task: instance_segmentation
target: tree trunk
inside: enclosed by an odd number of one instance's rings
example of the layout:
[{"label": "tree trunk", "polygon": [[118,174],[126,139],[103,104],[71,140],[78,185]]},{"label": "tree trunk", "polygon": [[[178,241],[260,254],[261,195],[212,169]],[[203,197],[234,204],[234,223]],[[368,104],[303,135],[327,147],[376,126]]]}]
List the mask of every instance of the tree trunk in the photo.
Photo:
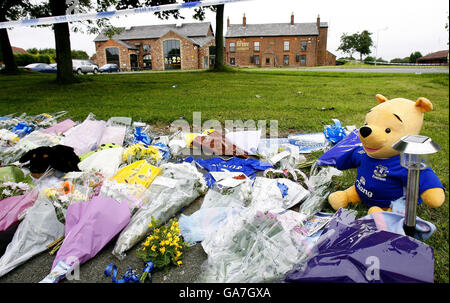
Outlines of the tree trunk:
[{"label": "tree trunk", "polygon": [[[14,57],[9,38],[8,33],[6,28],[2,29],[0,29],[0,45],[5,66],[5,72],[8,74],[17,74],[18,72],[17,66]],[[5,17],[1,15],[0,19],[1,23],[7,21]]]},{"label": "tree trunk", "polygon": [[216,53],[214,69],[216,71],[222,71],[225,69],[224,64],[224,52],[223,29],[223,23],[224,9],[224,5],[219,5],[215,7],[217,8],[216,12],[216,35],[215,37]]},{"label": "tree trunk", "polygon": [[[71,83],[75,82],[75,78],[73,74],[72,65],[71,49],[70,40],[70,32],[68,23],[59,23],[53,25],[54,29],[55,41],[56,54],[57,72],[57,82],[60,84],[64,84]],[[53,16],[64,15],[66,14],[66,5],[65,0],[50,0],[50,5],[51,11]]]}]

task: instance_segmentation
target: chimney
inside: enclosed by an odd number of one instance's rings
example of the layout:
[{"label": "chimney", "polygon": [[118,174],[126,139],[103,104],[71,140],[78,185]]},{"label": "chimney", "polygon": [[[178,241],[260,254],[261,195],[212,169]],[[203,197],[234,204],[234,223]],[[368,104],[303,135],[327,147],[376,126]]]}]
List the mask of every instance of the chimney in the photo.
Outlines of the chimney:
[{"label": "chimney", "polygon": [[317,27],[319,31],[320,29],[320,15],[318,15],[317,18]]},{"label": "chimney", "polygon": [[294,14],[292,11],[291,18],[291,25],[294,25]]},{"label": "chimney", "polygon": [[227,27],[231,26],[230,25],[230,20],[228,16],[227,18]]},{"label": "chimney", "polygon": [[244,12],[243,19],[243,27],[247,26],[246,25],[246,17]]}]

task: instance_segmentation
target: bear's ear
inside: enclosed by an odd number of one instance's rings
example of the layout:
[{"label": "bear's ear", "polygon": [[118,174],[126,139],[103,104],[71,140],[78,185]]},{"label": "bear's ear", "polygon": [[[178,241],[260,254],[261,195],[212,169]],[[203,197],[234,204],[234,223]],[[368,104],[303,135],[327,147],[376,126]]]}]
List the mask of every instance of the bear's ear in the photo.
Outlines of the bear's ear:
[{"label": "bear's ear", "polygon": [[379,104],[383,103],[389,100],[384,96],[380,94],[378,94],[377,93],[376,98]]},{"label": "bear's ear", "polygon": [[419,98],[418,98],[415,104],[416,107],[423,113],[431,111],[433,108],[433,104],[432,106],[431,100],[430,102],[427,98],[421,97]]}]

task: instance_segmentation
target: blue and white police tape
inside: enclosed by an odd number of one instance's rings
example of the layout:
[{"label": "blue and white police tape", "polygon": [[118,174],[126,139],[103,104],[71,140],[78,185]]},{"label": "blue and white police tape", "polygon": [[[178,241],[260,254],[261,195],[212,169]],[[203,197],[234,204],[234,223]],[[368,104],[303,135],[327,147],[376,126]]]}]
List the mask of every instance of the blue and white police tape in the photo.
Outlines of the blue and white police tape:
[{"label": "blue and white police tape", "polygon": [[145,13],[152,13],[173,10],[178,10],[188,8],[211,6],[237,2],[249,1],[251,0],[207,0],[205,1],[197,1],[164,5],[156,6],[144,7],[132,9],[116,10],[91,13],[68,14],[66,15],[46,17],[13,21],[0,22],[0,29],[5,28],[27,27],[28,26],[47,25],[61,23],[94,20],[108,18]]},{"label": "blue and white police tape", "polygon": [[[117,266],[113,264],[109,264],[105,269],[104,273],[107,278],[110,274],[112,278],[112,282],[117,283],[135,283],[144,282],[144,281],[148,276],[150,280],[150,282],[152,281],[151,272],[154,268],[154,264],[150,261],[148,261],[141,275],[137,275],[133,273],[133,271],[130,266],[127,271],[124,275],[122,279],[118,280],[116,279],[117,273]],[[141,278],[144,277],[144,279]]]}]

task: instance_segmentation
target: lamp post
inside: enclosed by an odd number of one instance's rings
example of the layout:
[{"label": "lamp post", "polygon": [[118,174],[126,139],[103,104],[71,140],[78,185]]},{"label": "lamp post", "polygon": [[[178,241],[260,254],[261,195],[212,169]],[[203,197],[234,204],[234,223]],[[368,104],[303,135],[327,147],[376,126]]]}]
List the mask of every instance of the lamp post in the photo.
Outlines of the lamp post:
[{"label": "lamp post", "polygon": [[377,63],[377,57],[378,49],[379,33],[380,31],[384,31],[388,29],[387,25],[385,28],[379,29],[377,31],[377,38],[376,47],[375,62],[375,66]]},{"label": "lamp post", "polygon": [[428,155],[438,152],[441,148],[439,145],[432,141],[429,137],[417,135],[411,135],[409,136],[404,136],[392,146],[396,151],[400,152],[401,164],[404,167],[408,169],[408,173],[406,195],[406,199],[405,218],[403,227],[406,235],[413,237],[415,232],[416,220],[416,215],[419,187],[420,170],[423,170],[428,167]]}]

